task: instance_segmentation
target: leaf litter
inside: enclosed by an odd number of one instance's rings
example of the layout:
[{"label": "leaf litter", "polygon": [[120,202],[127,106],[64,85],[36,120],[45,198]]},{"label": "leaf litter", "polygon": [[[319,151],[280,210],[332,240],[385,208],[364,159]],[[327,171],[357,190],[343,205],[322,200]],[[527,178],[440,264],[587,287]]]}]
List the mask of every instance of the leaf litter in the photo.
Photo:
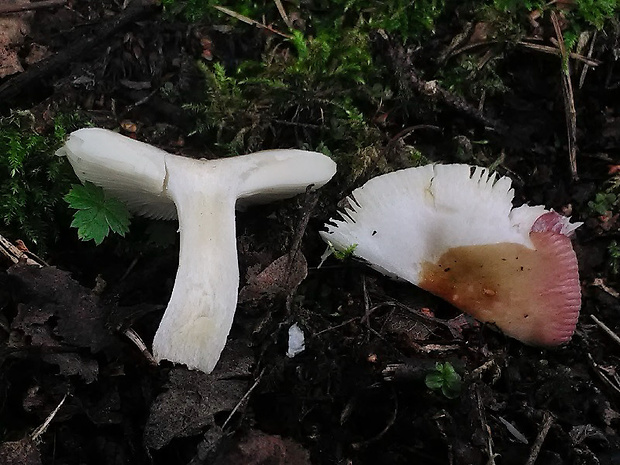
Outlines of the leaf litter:
[{"label": "leaf litter", "polygon": [[[21,46],[26,36],[30,31],[31,26],[30,24],[33,14],[32,12],[22,12],[6,15],[0,15],[0,79],[23,71],[23,67],[19,58],[19,54]],[[16,3],[18,0],[6,0],[10,3]]]},{"label": "leaf litter", "polygon": [[[572,344],[558,351],[542,351],[512,343],[485,325],[460,324],[453,309],[433,300],[411,301],[412,290],[387,281],[354,263],[328,263],[322,270],[313,269],[315,224],[304,239],[304,251],[311,265],[289,309],[273,297],[288,293],[287,286],[269,288],[269,275],[252,289],[252,296],[241,304],[235,330],[247,326],[250,312],[271,316],[261,331],[238,338],[261,353],[256,368],[209,379],[178,367],[153,367],[115,330],[129,324],[150,344],[174,268],[174,259],[163,260],[168,268],[162,272],[157,261],[140,254],[139,266],[121,282],[113,282],[100,300],[76,282],[50,274],[41,279],[14,271],[1,277],[0,393],[4,399],[0,422],[5,428],[2,451],[15,446],[53,411],[68,391],[67,399],[37,447],[45,463],[241,463],[286,463],[283,442],[302,444],[315,463],[533,463],[532,448],[538,446],[536,463],[616,464],[619,450],[617,393],[606,383],[617,378],[617,346],[585,318]],[[572,202],[577,214],[585,215],[584,204],[598,192],[618,148],[616,108],[601,101],[616,91],[617,72],[612,60],[588,74],[586,85],[576,96],[580,150],[580,183],[567,183],[561,98],[557,99],[558,67],[524,51],[512,52],[504,62],[514,91],[497,100],[490,95],[472,106],[511,128],[508,139],[499,141],[463,118],[450,118],[441,101],[425,114],[426,95],[409,82],[413,73],[433,79],[434,60],[451,32],[438,30],[438,36],[391,66],[406,99],[382,101],[378,112],[386,115],[382,135],[405,146],[402,130],[419,123],[437,125],[442,138],[407,132],[407,140],[432,161],[448,157],[457,138],[469,141],[468,161],[489,165],[502,149],[500,168],[518,180],[516,191],[519,199],[562,207]],[[176,118],[183,113],[179,106],[146,89],[120,82],[149,83],[154,91],[163,82],[167,90],[177,91],[196,57],[185,54],[188,28],[146,20],[130,34],[119,34],[89,63],[77,57],[66,76],[60,75],[59,95],[40,104],[47,113],[62,99],[71,108],[90,110],[97,124],[114,125],[119,116],[135,120],[138,137],[153,137],[162,147],[186,132]],[[617,332],[618,300],[605,290],[586,285],[601,275],[611,289],[619,282],[606,271],[611,256],[605,247],[617,223],[592,217],[579,238],[586,308]],[[213,38],[212,57],[233,69],[256,37],[243,29],[204,28],[204,34]],[[465,376],[461,397],[452,401],[424,387],[424,376],[446,357]],[[111,248],[91,254],[67,246],[60,251],[72,257],[52,261],[95,274],[108,267],[122,277],[126,249],[96,262],[76,258],[108,255]],[[306,350],[293,359],[285,358],[286,332],[292,321],[299,321],[307,335]],[[95,29],[97,21],[114,11],[120,2],[102,2],[104,9],[76,0],[65,11],[79,12]],[[276,250],[271,257],[284,253],[279,235],[256,241],[257,228],[252,228],[251,250]],[[275,124],[274,143],[293,144],[313,133],[301,121],[293,137],[283,139]],[[385,154],[381,146],[361,176],[368,176]],[[151,444],[167,444],[158,449],[144,447],[144,427],[149,423]],[[70,318],[84,318],[86,338],[80,336]],[[29,459],[25,441],[20,463],[40,463],[35,453]],[[248,275],[247,284],[274,260],[269,258]],[[378,53],[390,56],[390,43],[377,42]],[[469,18],[466,3],[458,6],[459,19]],[[116,307],[117,294],[135,307]],[[38,283],[53,290],[36,296]],[[598,42],[594,58],[607,58]],[[360,284],[370,276],[376,282],[367,289]],[[455,105],[447,105],[455,114],[466,114]],[[520,440],[506,424],[514,425],[522,436]],[[268,237],[274,226],[262,223]],[[63,301],[64,286],[73,289]],[[431,309],[432,318],[424,318],[424,309]],[[294,462],[305,464],[303,452]],[[261,285],[276,292],[262,293]],[[212,400],[213,408],[201,396]]]},{"label": "leaf litter", "polygon": [[206,428],[216,426],[215,415],[222,412],[231,412],[242,398],[249,386],[250,370],[254,362],[252,351],[247,345],[240,341],[231,341],[224,349],[220,361],[213,372],[208,375],[199,371],[190,371],[184,368],[171,368],[164,392],[157,397],[151,407],[144,434],[145,445],[150,448],[160,449],[174,439],[197,435]]},{"label": "leaf litter", "polygon": [[[10,328],[9,351],[0,362],[15,368],[25,369],[25,377],[36,365],[37,360],[50,367],[41,380],[31,383],[30,395],[23,399],[23,409],[29,411],[48,411],[54,399],[63,391],[73,393],[60,415],[65,422],[81,412],[95,425],[120,424],[123,420],[123,403],[118,383],[135,369],[127,365],[132,360],[122,356],[122,352],[133,351],[115,331],[119,310],[103,303],[99,296],[73,279],[69,273],[50,266],[41,268],[19,262],[8,270],[16,312]],[[180,367],[171,368],[167,373],[162,392],[153,399],[144,430],[144,444],[156,451],[175,439],[194,436],[210,428],[217,432],[216,416],[221,421],[218,415],[229,415],[238,407],[248,388],[254,362],[253,352],[246,342],[233,339],[226,347],[215,371],[210,375]],[[39,464],[40,460],[37,446],[27,439],[2,443],[0,450],[1,463]],[[137,387],[150,391],[143,378]],[[60,375],[66,381],[59,384],[53,380]],[[50,383],[55,384],[54,393],[48,391]],[[102,371],[106,373],[107,380],[99,378]],[[143,369],[148,370],[148,364],[144,360]],[[143,311],[143,305],[139,305],[138,311]]]}]

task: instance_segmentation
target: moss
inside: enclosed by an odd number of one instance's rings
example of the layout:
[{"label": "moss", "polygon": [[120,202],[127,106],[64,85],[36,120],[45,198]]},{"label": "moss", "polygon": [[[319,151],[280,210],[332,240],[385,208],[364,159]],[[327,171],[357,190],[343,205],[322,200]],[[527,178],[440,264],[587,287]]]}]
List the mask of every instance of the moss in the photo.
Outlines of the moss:
[{"label": "moss", "polygon": [[[389,33],[397,33],[407,39],[414,39],[433,31],[436,21],[445,9],[445,0],[418,0],[414,2],[403,0],[383,0],[378,2],[371,0],[324,0],[305,7],[304,16],[309,18],[309,27],[328,29],[347,28],[354,24],[363,23],[366,31],[381,29]],[[209,20],[224,20],[235,22],[233,18],[217,10],[215,6],[225,7],[239,15],[255,20],[264,21],[268,24],[282,20],[274,1],[237,1],[197,0],[162,0],[165,11],[172,15],[179,14],[190,21]],[[286,3],[285,8],[289,14],[294,12],[301,6],[290,3]]]},{"label": "moss", "polygon": [[493,7],[498,10],[504,12],[515,13],[519,11],[524,9],[530,11],[537,9],[543,8],[547,2],[543,0],[493,0],[492,3]]},{"label": "moss", "polygon": [[576,14],[587,23],[599,29],[602,29],[605,23],[610,20],[615,19],[620,8],[620,0],[576,0],[577,8]]},{"label": "moss", "polygon": [[224,154],[236,154],[260,149],[272,139],[283,141],[295,140],[298,146],[303,142],[307,147],[315,149],[321,145],[337,153],[344,147],[350,150],[366,142],[373,131],[369,121],[369,109],[373,108],[374,96],[365,89],[381,92],[374,84],[380,84],[378,69],[373,66],[367,35],[355,30],[344,30],[337,33],[320,31],[313,37],[307,37],[298,32],[294,33],[287,47],[278,44],[266,52],[270,59],[260,62],[246,62],[236,70],[226,71],[220,63],[199,64],[205,78],[203,96],[198,100],[187,104],[186,108],[196,115],[195,133],[216,141]]},{"label": "moss", "polygon": [[[576,0],[571,8],[565,10],[573,19],[576,27],[594,27],[599,30],[603,28],[604,24],[608,21],[615,19],[620,7],[620,0]],[[556,7],[554,4],[539,0],[493,0],[492,4],[494,8],[500,11],[513,13],[513,14],[526,11],[532,11],[537,9],[543,11]]]},{"label": "moss", "polygon": [[488,96],[498,95],[504,93],[507,89],[500,74],[496,68],[501,60],[499,55],[494,58],[483,63],[479,57],[474,55],[467,55],[463,54],[455,58],[451,64],[439,70],[438,76],[442,86],[452,92],[467,98],[478,100]]},{"label": "moss", "polygon": [[62,198],[67,191],[74,176],[64,160],[54,155],[55,150],[61,146],[68,132],[76,126],[75,118],[71,116],[58,116],[54,122],[53,129],[46,134],[40,134],[33,129],[33,116],[27,112],[19,112],[0,120],[0,151],[3,155],[0,159],[0,217],[2,221],[1,232],[13,238],[20,238],[39,247],[39,252],[45,249],[47,244],[55,239],[58,233],[58,222],[53,221],[60,210],[66,211]]}]

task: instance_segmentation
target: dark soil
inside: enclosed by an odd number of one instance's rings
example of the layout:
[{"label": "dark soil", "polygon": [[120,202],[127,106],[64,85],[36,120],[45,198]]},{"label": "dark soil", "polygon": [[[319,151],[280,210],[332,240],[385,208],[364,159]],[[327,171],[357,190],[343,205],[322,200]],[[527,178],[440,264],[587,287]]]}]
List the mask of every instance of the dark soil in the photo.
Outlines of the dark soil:
[{"label": "dark soil", "polygon": [[[424,79],[433,79],[438,57],[468,20],[462,13],[442,20],[433,39],[416,48],[404,48],[394,37],[373,37],[375,52],[392,72],[394,89],[407,98],[377,128],[385,134],[384,152],[353,184],[341,175],[320,192],[238,213],[238,248],[243,290],[229,342],[215,372],[208,375],[164,362],[156,367],[124,333],[131,327],[149,347],[172,289],[177,263],[177,244],[161,247],[143,245],[149,222],[135,219],[128,239],[110,238],[101,247],[78,242],[72,229],[48,251],[46,268],[3,262],[0,279],[0,464],[503,464],[620,464],[620,375],[620,344],[598,327],[591,315],[620,335],[620,303],[608,245],[619,236],[617,214],[597,215],[587,206],[620,162],[620,80],[617,37],[600,35],[592,54],[602,64],[590,69],[581,89],[574,78],[577,118],[578,180],[570,174],[560,63],[555,56],[517,47],[506,52],[500,69],[510,91],[488,99],[482,109],[454,94],[424,92]],[[513,178],[517,203],[542,204],[584,222],[573,241],[580,263],[583,303],[579,324],[571,343],[553,350],[528,347],[462,315],[457,309],[411,285],[395,282],[354,261],[329,260],[317,269],[324,246],[317,233],[345,194],[379,171],[379,159],[393,169],[403,166],[394,149],[405,137],[430,160],[490,165],[502,153],[500,172]],[[63,7],[36,10],[32,30],[18,51],[23,60],[37,44],[47,48],[47,56],[20,73],[0,79],[0,111],[31,109],[42,131],[48,130],[54,114],[75,110],[98,126],[116,129],[175,153],[212,157],[210,146],[202,140],[188,136],[193,118],[178,104],[158,92],[167,81],[196,93],[201,81],[195,65],[206,53],[201,38],[210,37],[209,53],[230,67],[247,58],[260,59],[260,49],[270,33],[242,24],[231,30],[211,24],[194,25],[164,18],[157,7],[135,2],[73,0]],[[425,386],[425,378],[438,361],[451,363],[464,379],[459,396],[451,400]],[[303,253],[308,262],[307,277],[297,287],[278,266],[266,286],[258,273],[290,251]],[[293,358],[286,357],[288,329],[296,322],[306,334],[305,350]],[[273,140],[272,147],[300,146],[293,134],[290,140]],[[400,133],[416,125],[433,125],[436,129]],[[471,141],[485,141],[489,150],[473,150]]]}]

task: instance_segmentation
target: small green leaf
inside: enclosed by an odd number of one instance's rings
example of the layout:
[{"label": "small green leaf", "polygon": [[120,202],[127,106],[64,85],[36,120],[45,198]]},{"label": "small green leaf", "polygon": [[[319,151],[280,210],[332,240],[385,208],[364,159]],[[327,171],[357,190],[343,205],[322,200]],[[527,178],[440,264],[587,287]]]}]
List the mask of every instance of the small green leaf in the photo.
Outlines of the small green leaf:
[{"label": "small green leaf", "polygon": [[454,399],[458,397],[460,393],[460,381],[458,385],[459,386],[448,386],[444,385],[441,389],[442,393],[446,398],[450,399]]},{"label": "small green leaf", "polygon": [[426,386],[430,389],[435,390],[441,389],[444,383],[443,379],[441,374],[437,372],[433,372],[426,375],[425,382]]},{"label": "small green leaf", "polygon": [[341,250],[336,248],[331,242],[328,242],[328,246],[331,252],[337,260],[343,261],[353,257],[355,251],[358,245],[359,244],[353,244]]},{"label": "small green leaf", "polygon": [[105,195],[103,189],[89,182],[84,185],[73,184],[69,193],[64,196],[64,200],[68,203],[70,207],[79,210],[92,208],[105,202]]},{"label": "small green leaf", "polygon": [[78,210],[75,214],[71,226],[78,229],[78,237],[82,240],[94,240],[97,245],[101,244],[104,238],[108,235],[110,230],[122,236],[129,231],[130,215],[125,204],[114,198],[107,197],[102,188],[88,182],[83,185],[73,185],[69,193],[64,198],[71,208]]},{"label": "small green leaf", "polygon": [[459,396],[461,388],[461,376],[455,371],[453,366],[448,362],[442,364],[438,362],[433,370],[425,376],[425,383],[428,388],[434,390],[440,390],[445,397],[449,399],[453,399]]}]

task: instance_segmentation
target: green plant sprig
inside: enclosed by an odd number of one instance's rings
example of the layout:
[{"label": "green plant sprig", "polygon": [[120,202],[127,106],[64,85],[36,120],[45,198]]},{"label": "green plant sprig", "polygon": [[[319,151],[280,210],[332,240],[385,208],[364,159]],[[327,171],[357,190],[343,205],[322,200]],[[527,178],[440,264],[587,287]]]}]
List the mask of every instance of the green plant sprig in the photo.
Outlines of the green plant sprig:
[{"label": "green plant sprig", "polygon": [[102,188],[88,182],[83,185],[73,185],[69,193],[65,195],[64,199],[68,204],[70,208],[76,209],[71,226],[77,229],[78,237],[85,241],[92,240],[99,246],[111,231],[123,237],[129,230],[130,214],[125,204],[114,198],[107,196]]},{"label": "green plant sprig", "polygon": [[461,377],[455,370],[451,363],[447,362],[443,363],[438,362],[433,370],[425,376],[425,383],[428,388],[435,391],[440,391],[447,399],[453,399],[459,396],[461,388]]}]

